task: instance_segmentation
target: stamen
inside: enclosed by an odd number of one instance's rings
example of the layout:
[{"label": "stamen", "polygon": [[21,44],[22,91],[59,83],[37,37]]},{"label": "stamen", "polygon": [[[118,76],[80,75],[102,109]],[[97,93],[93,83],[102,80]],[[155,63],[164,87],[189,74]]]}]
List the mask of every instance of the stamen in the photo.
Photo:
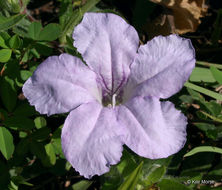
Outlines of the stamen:
[{"label": "stamen", "polygon": [[112,99],[112,103],[113,109],[115,107],[116,103],[116,96],[118,95],[114,94],[113,93]]}]

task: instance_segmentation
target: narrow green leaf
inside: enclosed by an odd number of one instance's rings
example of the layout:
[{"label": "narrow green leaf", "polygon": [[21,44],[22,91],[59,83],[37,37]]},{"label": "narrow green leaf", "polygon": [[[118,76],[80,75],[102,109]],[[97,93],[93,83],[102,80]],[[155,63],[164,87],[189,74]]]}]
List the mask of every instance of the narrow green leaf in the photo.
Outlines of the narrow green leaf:
[{"label": "narrow green leaf", "polygon": [[150,187],[152,185],[155,183],[157,183],[165,173],[166,172],[166,168],[165,166],[161,166],[156,168],[150,173],[150,176],[149,174],[148,178],[145,182],[146,185]]},{"label": "narrow green leaf", "polygon": [[193,82],[202,82],[200,81],[207,82],[215,82],[215,80],[210,70],[206,68],[196,67],[195,67],[192,72],[190,76],[189,80]]},{"label": "narrow green leaf", "polygon": [[7,190],[18,190],[18,185],[17,185],[11,180],[9,185],[8,186]]},{"label": "narrow green leaf", "polygon": [[6,17],[0,16],[0,30],[6,30],[12,27],[20,22],[26,15],[21,14],[17,14],[17,15],[12,16],[8,18]]},{"label": "narrow green leaf", "polygon": [[4,63],[8,62],[8,61],[11,57],[12,50],[8,49],[1,49],[0,52],[0,62]]},{"label": "narrow green leaf", "polygon": [[218,83],[222,84],[222,72],[215,67],[213,66],[211,66],[210,69],[213,76]]},{"label": "narrow green leaf", "polygon": [[214,98],[218,100],[221,100],[222,102],[222,95],[218,93],[211,91],[202,87],[196,85],[189,82],[187,82],[183,85],[185,86],[199,92],[204,94],[210,97]]},{"label": "narrow green leaf", "polygon": [[13,137],[9,131],[5,128],[4,127],[0,127],[0,150],[5,158],[8,160],[12,155],[14,151]]},{"label": "narrow green leaf", "polygon": [[161,190],[189,190],[191,189],[181,183],[178,182],[174,180],[170,179],[164,179],[157,185],[159,186]]},{"label": "narrow green leaf", "polygon": [[222,65],[220,64],[211,63],[207,62],[200,61],[196,61],[196,64],[201,65],[206,67],[210,67],[213,66],[219,69],[222,69]]},{"label": "narrow green leaf", "polygon": [[0,89],[0,96],[4,105],[7,109],[9,112],[13,111],[14,107],[16,106],[17,96],[16,89],[15,91],[14,81],[7,76],[3,77],[5,78],[2,78],[0,82],[1,82]]},{"label": "narrow green leaf", "polygon": [[222,149],[220,148],[215,147],[211,146],[199,146],[201,147],[197,147],[193,149],[189,152],[184,155],[184,157],[192,156],[193,155],[197,153],[204,152],[211,152],[218,153],[222,154]]},{"label": "narrow green leaf", "polygon": [[32,22],[29,27],[28,29],[28,33],[27,35],[29,36],[26,36],[35,40],[38,40],[39,38],[40,33],[42,28],[42,26],[40,22]]},{"label": "narrow green leaf", "polygon": [[75,190],[86,190],[90,187],[93,182],[91,181],[86,180],[82,180],[78,182],[73,185],[72,184],[72,189]]},{"label": "narrow green leaf", "polygon": [[142,169],[143,163],[142,161],[139,165],[128,177],[118,189],[119,190],[134,190],[136,185],[137,185],[137,181],[138,182],[141,171]]},{"label": "narrow green leaf", "polygon": [[13,182],[18,185],[21,184],[29,186],[33,186],[33,184],[26,182],[26,179],[21,176],[13,176],[12,179]]},{"label": "narrow green leaf", "polygon": [[42,29],[39,35],[39,39],[37,40],[44,41],[51,41],[56,40],[59,36],[61,32],[60,26],[57,24],[56,24],[53,23],[49,24],[43,28],[43,31]]}]

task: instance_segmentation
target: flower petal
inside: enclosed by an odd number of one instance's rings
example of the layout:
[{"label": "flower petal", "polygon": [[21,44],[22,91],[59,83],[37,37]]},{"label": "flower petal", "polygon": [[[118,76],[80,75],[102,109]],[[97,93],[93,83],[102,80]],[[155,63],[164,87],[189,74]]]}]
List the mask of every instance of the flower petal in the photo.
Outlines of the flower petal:
[{"label": "flower petal", "polygon": [[136,57],[134,62],[131,66],[131,73],[127,87],[125,91],[125,99],[130,99],[126,96],[137,96],[135,95],[144,96],[155,96],[161,98],[167,98],[178,92],[183,86],[189,77],[195,65],[195,52],[190,40],[188,39],[182,38],[176,35],[171,35],[166,37],[160,36],[156,37],[147,43],[146,45],[140,46],[137,57]]},{"label": "flower petal", "polygon": [[98,103],[94,102],[94,103],[83,104],[71,112],[68,116],[65,122],[64,126],[62,130],[62,147],[65,157],[78,172],[88,178],[94,175],[100,175],[109,171],[109,165],[112,165],[118,163],[122,154],[122,147],[123,143],[121,141],[123,133],[120,128],[117,124],[114,110],[108,107],[104,108]]},{"label": "flower petal", "polygon": [[96,100],[101,101],[101,96],[96,81],[96,74],[84,65],[80,59],[67,54],[62,54],[59,56],[53,56],[48,58],[41,64],[37,68],[33,75],[26,82],[23,86],[23,93],[30,103],[30,104],[35,106],[36,110],[43,114],[48,114],[48,115],[67,112],[78,106],[83,103],[84,103]]},{"label": "flower petal", "polygon": [[143,97],[135,97],[124,105],[119,107],[117,115],[120,125],[124,126],[128,132],[128,138],[125,139],[125,144],[135,152],[141,156],[153,159],[164,158],[179,151],[184,145],[186,141],[186,127],[187,123],[186,118],[181,112],[175,109],[173,104],[167,101],[161,103],[157,98],[149,97],[141,98]]},{"label": "flower petal", "polygon": [[73,35],[74,41],[74,45],[81,54],[88,65],[93,70],[100,76],[101,83],[105,86],[103,88],[112,93],[119,89],[127,79],[129,72],[129,65],[132,63],[137,51],[139,43],[138,35],[135,29],[124,21],[121,17],[110,13],[86,13],[83,18],[82,22],[75,28]]}]

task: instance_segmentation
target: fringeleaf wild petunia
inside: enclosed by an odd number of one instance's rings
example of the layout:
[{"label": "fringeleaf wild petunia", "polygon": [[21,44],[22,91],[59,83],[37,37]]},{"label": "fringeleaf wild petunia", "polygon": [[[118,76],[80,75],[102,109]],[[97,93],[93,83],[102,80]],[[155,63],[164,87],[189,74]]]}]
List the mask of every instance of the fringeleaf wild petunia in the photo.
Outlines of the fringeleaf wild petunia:
[{"label": "fringeleaf wild petunia", "polygon": [[38,66],[33,75],[26,82],[22,88],[25,96],[38,112],[49,115],[61,113],[70,112],[65,121],[62,131],[62,147],[65,157],[78,172],[87,178],[108,172],[111,165],[117,164],[120,160],[124,144],[140,156],[152,159],[164,158],[177,152],[183,147],[186,141],[186,129],[187,121],[185,116],[175,108],[171,102],[159,100],[168,98],[179,91],[183,86],[195,65],[195,52],[190,40],[174,35],[165,37],[159,36],[139,47],[139,39],[136,30],[120,17],[110,13],[86,13],[82,21],[75,29],[73,33],[74,45],[82,56],[87,66],[78,58],[64,53],[58,56],[51,56]]}]

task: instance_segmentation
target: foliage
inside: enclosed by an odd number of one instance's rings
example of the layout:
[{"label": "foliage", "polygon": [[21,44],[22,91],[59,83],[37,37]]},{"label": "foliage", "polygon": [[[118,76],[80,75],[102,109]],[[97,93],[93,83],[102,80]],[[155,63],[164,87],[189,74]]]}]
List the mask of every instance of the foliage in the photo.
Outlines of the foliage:
[{"label": "foliage", "polygon": [[[135,0],[133,5],[125,5],[125,8],[131,10],[130,14],[121,9],[122,4],[114,0],[89,0],[85,2],[80,1],[64,0],[52,1],[54,6],[50,9],[56,9],[55,5],[60,9],[49,17],[39,17],[37,21],[31,14],[36,9],[35,3],[41,7],[38,1],[27,1],[0,0],[1,7],[0,20],[0,148],[0,186],[2,190],[50,189],[66,189],[83,190],[93,188],[105,190],[150,190],[159,188],[164,190],[191,189],[216,189],[221,188],[222,169],[222,151],[221,147],[222,131],[222,69],[221,60],[216,63],[209,63],[211,55],[203,61],[199,61],[201,56],[197,53],[198,60],[189,80],[178,94],[169,99],[188,117],[187,142],[183,149],[178,153],[167,158],[155,160],[146,159],[138,156],[125,147],[121,161],[117,166],[112,166],[110,172],[102,176],[87,180],[78,175],[65,159],[61,147],[61,131],[66,115],[56,115],[49,117],[39,114],[27,101],[22,93],[21,89],[25,81],[30,77],[37,67],[46,57],[64,52],[80,57],[73,45],[71,35],[74,27],[80,22],[84,13],[88,11],[114,12],[124,17],[135,26],[140,33],[142,43],[147,42],[143,30],[143,26],[147,18],[155,16],[155,11],[159,6],[150,2]],[[212,33],[209,49],[219,47],[221,53],[221,24],[221,8],[217,13],[213,28],[209,26],[212,30],[205,30],[207,36]],[[205,44],[200,44],[192,38],[196,46],[205,48]],[[203,35],[200,31],[197,35]]]}]

